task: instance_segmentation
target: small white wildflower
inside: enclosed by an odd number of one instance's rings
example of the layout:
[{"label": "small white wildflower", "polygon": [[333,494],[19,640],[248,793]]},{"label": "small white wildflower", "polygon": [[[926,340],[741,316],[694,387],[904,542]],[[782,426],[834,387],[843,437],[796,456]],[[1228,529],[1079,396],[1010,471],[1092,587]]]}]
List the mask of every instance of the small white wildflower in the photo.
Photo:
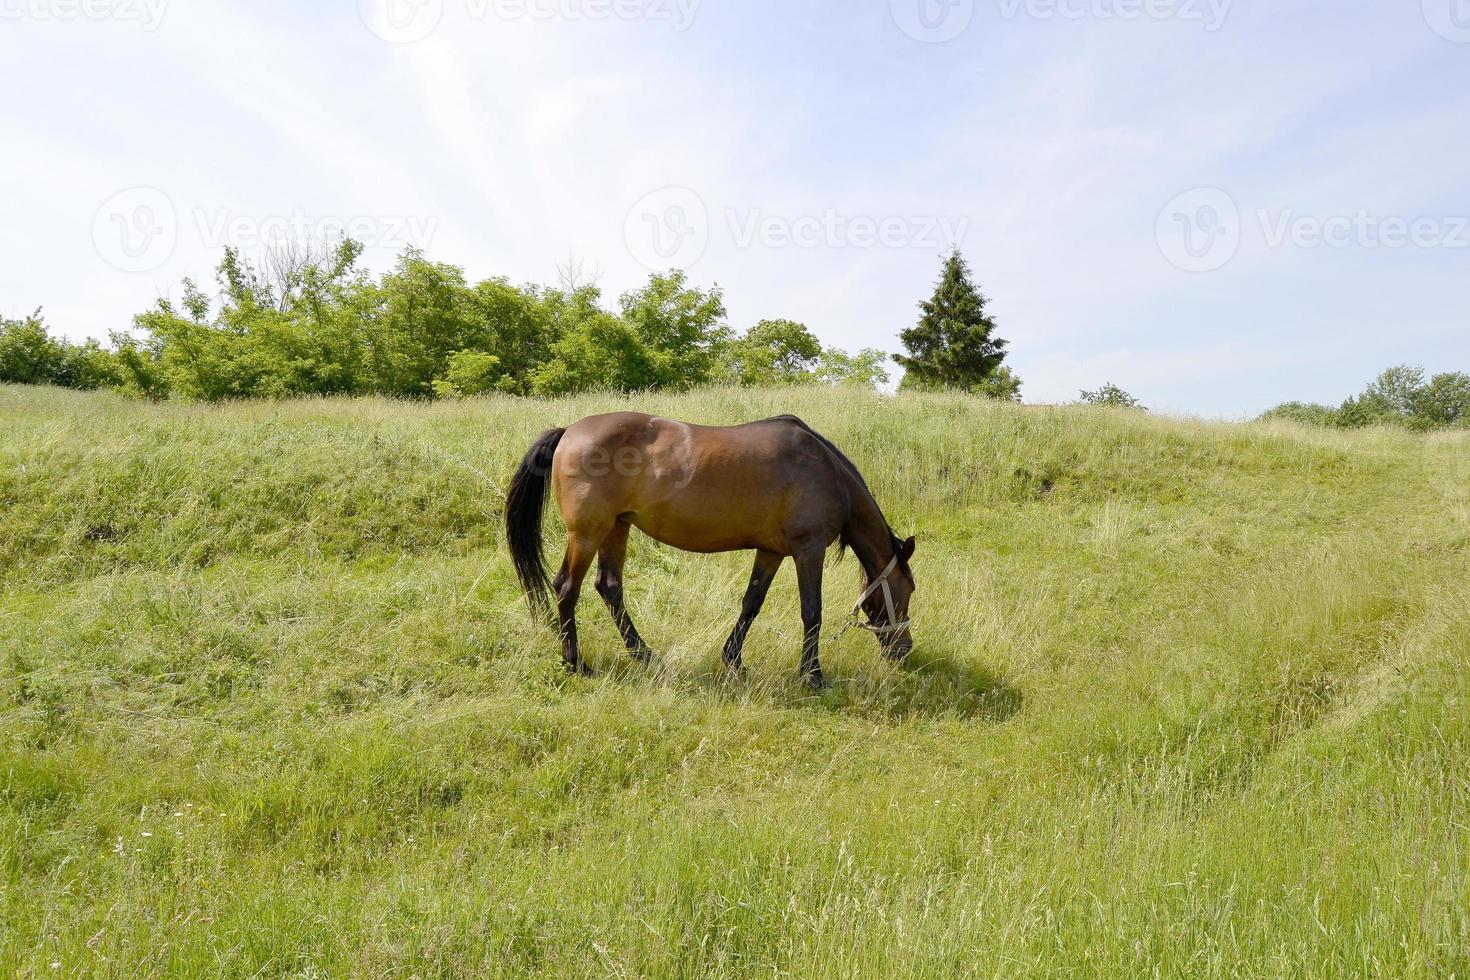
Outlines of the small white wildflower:
[{"label": "small white wildflower", "polygon": [[153,836],[151,832],[144,831],[142,833],[142,837],[149,838]]}]

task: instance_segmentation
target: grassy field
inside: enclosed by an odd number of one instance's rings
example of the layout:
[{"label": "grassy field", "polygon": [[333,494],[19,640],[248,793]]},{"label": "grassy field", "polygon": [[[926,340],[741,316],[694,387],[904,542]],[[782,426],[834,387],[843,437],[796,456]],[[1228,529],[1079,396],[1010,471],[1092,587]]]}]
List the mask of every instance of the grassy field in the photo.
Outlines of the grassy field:
[{"label": "grassy field", "polygon": [[[1023,408],[949,397],[882,397],[818,390],[407,405],[373,400],[188,407],[40,389],[0,389],[0,976],[443,976],[530,974],[642,976],[1470,976],[1470,437],[1201,423],[1082,408]],[[523,607],[499,535],[504,486],[526,446],[544,427],[627,406],[709,423],[795,412],[850,451],[899,531],[918,533],[915,656],[901,668],[880,660],[871,637],[850,633],[823,651],[833,690],[814,696],[796,682],[800,625],[789,563],[749,641],[745,680],[724,681],[717,665],[748,571],[748,556],[686,556],[636,538],[629,567],[629,607],[661,659],[652,670],[630,665],[595,594],[582,599],[584,652],[600,673],[588,681],[561,673],[555,639]],[[858,566],[850,559],[827,576],[829,622],[854,598]]]}]

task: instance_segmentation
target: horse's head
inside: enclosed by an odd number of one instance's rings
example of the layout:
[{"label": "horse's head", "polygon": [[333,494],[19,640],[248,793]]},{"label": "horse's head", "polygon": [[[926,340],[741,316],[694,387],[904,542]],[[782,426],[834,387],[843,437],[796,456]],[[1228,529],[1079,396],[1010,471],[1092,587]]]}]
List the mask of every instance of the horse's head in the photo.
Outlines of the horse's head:
[{"label": "horse's head", "polygon": [[865,575],[863,586],[865,595],[860,604],[869,621],[868,629],[875,633],[885,656],[897,660],[905,658],[912,650],[913,642],[911,633],[909,606],[916,587],[909,562],[915,551],[915,537],[900,542],[895,536],[892,541],[894,556],[890,563],[886,574],[879,573],[880,581],[874,582]]}]

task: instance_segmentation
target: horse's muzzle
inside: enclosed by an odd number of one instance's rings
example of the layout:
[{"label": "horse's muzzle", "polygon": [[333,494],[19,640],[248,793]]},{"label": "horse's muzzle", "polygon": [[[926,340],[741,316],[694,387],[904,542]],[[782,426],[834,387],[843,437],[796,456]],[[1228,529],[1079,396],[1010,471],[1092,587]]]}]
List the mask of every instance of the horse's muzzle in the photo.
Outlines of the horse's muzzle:
[{"label": "horse's muzzle", "polygon": [[913,649],[913,639],[906,628],[902,634],[896,637],[890,642],[884,642],[883,647],[883,653],[885,657],[896,662],[906,659]]}]

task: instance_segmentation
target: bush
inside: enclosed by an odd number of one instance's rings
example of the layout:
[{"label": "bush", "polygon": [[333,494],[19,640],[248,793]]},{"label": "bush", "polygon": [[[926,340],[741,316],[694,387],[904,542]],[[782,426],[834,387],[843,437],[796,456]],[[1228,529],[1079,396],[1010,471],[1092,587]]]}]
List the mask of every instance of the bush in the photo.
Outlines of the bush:
[{"label": "bush", "polygon": [[1465,427],[1470,424],[1470,374],[1457,372],[1436,375],[1424,386],[1415,393],[1412,405],[1414,413],[1436,427]]},{"label": "bush", "polygon": [[822,344],[805,325],[788,320],[763,320],[750,329],[746,334],[726,346],[719,371],[721,379],[744,385],[777,385],[809,382],[815,379],[814,370],[823,354]]},{"label": "bush", "polygon": [[1277,406],[1269,410],[1260,417],[1264,420],[1282,420],[1300,423],[1327,426],[1339,425],[1338,410],[1322,404],[1293,401]]},{"label": "bush", "polygon": [[1090,405],[1113,407],[1144,411],[1148,411],[1138,399],[1116,385],[1109,383],[1094,391],[1081,391],[1080,396],[1080,403]]},{"label": "bush", "polygon": [[1015,402],[1021,401],[1021,381],[1007,365],[1001,365],[980,381],[969,387],[968,392],[983,397],[997,400]]},{"label": "bush", "polygon": [[1389,425],[1424,432],[1448,428],[1470,427],[1470,375],[1461,372],[1439,374],[1427,380],[1421,367],[1399,366],[1385,371],[1360,394],[1349,398],[1337,409],[1318,404],[1289,402],[1269,410],[1261,418],[1282,418],[1304,423],[1352,429],[1378,425]]},{"label": "bush", "polygon": [[93,389],[120,383],[121,372],[115,357],[92,340],[79,346],[62,339],[51,337],[39,310],[22,320],[0,319],[0,383],[47,384],[80,389]]},{"label": "bush", "polygon": [[875,388],[890,381],[890,376],[886,368],[888,357],[884,352],[874,348],[864,348],[853,354],[834,348],[824,350],[815,371],[816,380],[822,383],[838,385],[855,385],[868,388]]},{"label": "bush", "polygon": [[437,396],[447,398],[484,395],[501,389],[499,383],[503,376],[498,357],[482,352],[464,350],[452,355],[444,378],[432,382],[433,391]]}]

